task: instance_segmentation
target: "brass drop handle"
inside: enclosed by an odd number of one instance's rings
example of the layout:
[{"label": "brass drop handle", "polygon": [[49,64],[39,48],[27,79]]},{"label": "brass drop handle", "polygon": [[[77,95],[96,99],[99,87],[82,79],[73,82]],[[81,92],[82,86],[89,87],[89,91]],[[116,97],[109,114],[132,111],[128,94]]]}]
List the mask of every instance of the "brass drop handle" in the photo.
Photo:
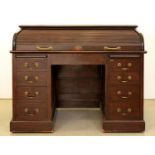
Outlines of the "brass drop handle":
[{"label": "brass drop handle", "polygon": [[[131,94],[132,96],[132,91],[129,91],[128,94],[128,96],[121,96],[122,99],[128,99]],[[117,93],[117,95],[121,95],[123,93],[119,90],[115,93]]]},{"label": "brass drop handle", "polygon": [[128,70],[128,68],[126,67],[122,67],[124,68],[120,68],[124,71]]},{"label": "brass drop handle", "polygon": [[122,99],[128,99],[128,96],[121,96]]},{"label": "brass drop handle", "polygon": [[[129,82],[127,81],[132,79],[132,76],[130,75],[128,75],[127,79],[129,80],[123,80],[120,82],[124,83]],[[119,74],[117,77],[117,80],[121,80],[122,78]]]},{"label": "brass drop handle", "polygon": [[30,82],[28,83],[33,83],[34,81],[38,81],[39,79],[39,77],[37,76],[34,77],[34,80],[30,79],[31,78],[27,75],[25,75],[24,78],[24,80]]},{"label": "brass drop handle", "polygon": [[111,50],[109,51],[121,50],[121,46],[112,47],[106,46],[104,46],[104,50]]},{"label": "brass drop handle", "polygon": [[53,47],[51,46],[46,47],[36,46],[36,49],[40,51],[48,51],[53,50]]},{"label": "brass drop handle", "polygon": [[127,83],[129,81],[125,80],[120,81],[123,83]]},{"label": "brass drop handle", "polygon": [[34,94],[31,94],[27,91],[24,92],[24,93],[26,97],[31,98],[31,99],[37,97],[39,94],[38,90],[37,92],[36,90]]},{"label": "brass drop handle", "polygon": [[37,113],[39,113],[39,108],[36,108],[32,111],[31,111],[27,108],[25,108],[24,111],[27,115],[32,116],[33,116]]}]

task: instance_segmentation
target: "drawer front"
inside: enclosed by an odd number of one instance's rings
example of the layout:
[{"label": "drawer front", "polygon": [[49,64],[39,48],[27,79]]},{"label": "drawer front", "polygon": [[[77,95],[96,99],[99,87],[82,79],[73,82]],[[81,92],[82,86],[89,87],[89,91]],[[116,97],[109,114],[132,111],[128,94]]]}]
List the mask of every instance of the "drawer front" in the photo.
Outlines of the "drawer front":
[{"label": "drawer front", "polygon": [[137,86],[126,85],[124,86],[111,86],[109,89],[109,100],[112,101],[119,101],[124,102],[129,101],[127,102],[131,101],[140,100],[140,88]]},{"label": "drawer front", "polygon": [[48,110],[46,106],[41,106],[37,104],[36,104],[32,103],[34,104],[30,104],[22,105],[24,104],[19,105],[14,108],[14,120],[23,121],[38,121],[47,120],[48,118]]},{"label": "drawer front", "polygon": [[24,85],[29,86],[36,86],[34,85],[41,86],[47,86],[47,72],[42,72],[44,71],[40,72],[36,71],[37,72],[30,72],[24,71],[26,72],[17,72],[17,85],[26,86]]},{"label": "drawer front", "polygon": [[17,87],[16,95],[18,100],[35,100],[39,101],[42,100],[47,100],[47,95],[48,97],[47,92],[47,87]]},{"label": "drawer front", "polygon": [[45,58],[16,58],[16,67],[18,71],[35,71],[39,70],[37,71],[46,70],[47,68],[47,59]]},{"label": "drawer front", "polygon": [[119,58],[111,58],[110,61],[110,65],[111,71],[125,71],[123,72],[128,71],[139,71],[140,67],[140,59],[138,58],[131,58],[133,59],[129,58],[121,58],[123,59]]},{"label": "drawer front", "polygon": [[143,119],[142,116],[143,118],[143,114],[141,109],[140,108],[139,103],[131,104],[124,104],[116,103],[114,104],[110,104],[108,107],[108,112],[106,117],[107,119],[118,120],[130,120]]},{"label": "drawer front", "polygon": [[110,77],[110,83],[115,84],[139,84],[140,80],[140,76],[138,72],[113,72],[111,76]]}]

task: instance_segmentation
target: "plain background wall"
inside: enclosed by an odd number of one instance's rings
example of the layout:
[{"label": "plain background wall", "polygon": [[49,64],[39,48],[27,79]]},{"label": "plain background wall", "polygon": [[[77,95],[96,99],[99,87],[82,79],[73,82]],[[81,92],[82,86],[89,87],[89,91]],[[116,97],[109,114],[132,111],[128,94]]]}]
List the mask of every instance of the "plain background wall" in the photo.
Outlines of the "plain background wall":
[{"label": "plain background wall", "polygon": [[145,80],[145,89],[144,93],[145,99],[155,99],[155,23],[154,19],[155,11],[153,1],[155,0],[75,0],[24,0],[1,0],[0,3],[0,98],[12,98],[12,68],[11,55],[9,52],[12,47],[12,38],[13,34],[19,30],[18,25],[121,25],[138,25],[138,31],[142,32],[144,36],[145,42],[145,50],[149,51],[145,56],[145,72],[144,76]]}]

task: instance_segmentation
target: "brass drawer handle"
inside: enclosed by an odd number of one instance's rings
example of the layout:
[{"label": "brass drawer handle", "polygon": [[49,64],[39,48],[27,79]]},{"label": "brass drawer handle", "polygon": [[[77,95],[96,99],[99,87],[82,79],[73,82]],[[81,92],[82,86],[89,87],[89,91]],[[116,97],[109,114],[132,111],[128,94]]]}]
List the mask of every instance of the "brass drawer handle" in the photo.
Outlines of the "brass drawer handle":
[{"label": "brass drawer handle", "polygon": [[124,70],[122,71],[125,71],[129,69],[125,67],[120,69]]},{"label": "brass drawer handle", "polygon": [[40,51],[48,51],[53,50],[53,47],[52,46],[46,47],[44,47],[36,46],[36,49]]},{"label": "brass drawer handle", "polygon": [[34,80],[31,80],[29,76],[27,75],[25,75],[24,78],[24,80],[30,83],[34,83],[34,81],[37,81],[39,80],[39,77],[37,76],[34,77]]},{"label": "brass drawer handle", "polygon": [[36,108],[32,111],[31,111],[27,108],[25,108],[24,111],[27,115],[32,116],[33,116],[37,113],[39,113],[39,108]]},{"label": "brass drawer handle", "polygon": [[109,50],[113,51],[117,50],[121,50],[121,46],[114,47],[104,46],[104,50]]},{"label": "brass drawer handle", "polygon": [[128,99],[128,96],[123,96],[120,98],[124,99]]},{"label": "brass drawer handle", "polygon": [[125,80],[120,81],[123,83],[127,83],[129,81]]},{"label": "brass drawer handle", "polygon": [[31,98],[33,98],[37,97],[39,94],[38,90],[37,92],[36,90],[34,94],[29,94],[29,92],[27,91],[24,92],[25,96],[25,97],[33,99]]}]

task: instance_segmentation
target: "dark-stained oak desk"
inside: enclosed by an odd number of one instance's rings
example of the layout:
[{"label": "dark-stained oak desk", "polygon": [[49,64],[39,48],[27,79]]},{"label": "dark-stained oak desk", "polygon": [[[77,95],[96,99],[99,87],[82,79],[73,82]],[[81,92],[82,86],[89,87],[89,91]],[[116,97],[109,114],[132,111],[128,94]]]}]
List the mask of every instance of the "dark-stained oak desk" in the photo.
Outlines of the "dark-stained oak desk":
[{"label": "dark-stained oak desk", "polygon": [[20,26],[21,30],[13,36],[13,48],[11,52],[13,55],[13,118],[10,124],[10,130],[13,132],[53,132],[53,120],[56,107],[93,107],[100,107],[103,114],[103,130],[106,132],[140,132],[145,130],[145,123],[143,119],[143,71],[144,43],[142,35],[136,31],[136,26]]}]

